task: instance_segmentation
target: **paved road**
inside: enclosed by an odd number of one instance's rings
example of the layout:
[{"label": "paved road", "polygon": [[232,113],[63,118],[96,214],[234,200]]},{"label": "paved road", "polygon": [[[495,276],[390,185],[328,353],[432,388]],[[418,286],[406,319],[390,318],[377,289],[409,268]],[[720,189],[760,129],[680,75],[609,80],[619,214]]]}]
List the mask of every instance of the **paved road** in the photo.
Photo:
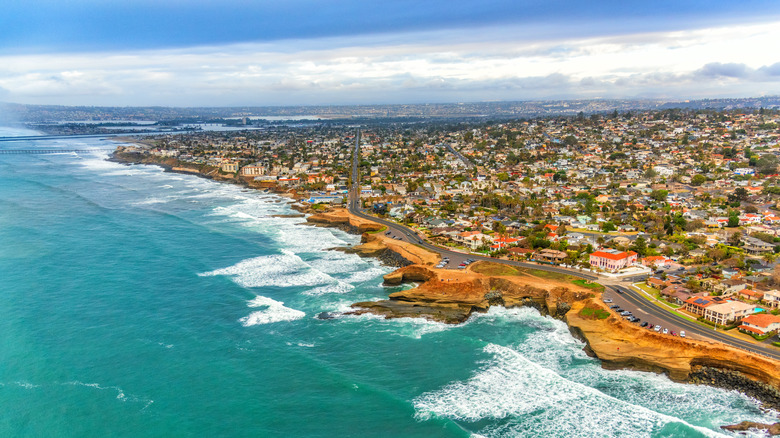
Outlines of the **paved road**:
[{"label": "paved road", "polygon": [[447,268],[454,269],[466,259],[490,261],[525,268],[537,269],[575,276],[589,280],[595,280],[606,284],[604,298],[611,298],[624,309],[632,311],[637,317],[676,332],[685,331],[687,336],[701,339],[712,340],[780,360],[780,352],[772,347],[755,344],[741,340],[692,322],[659,308],[634,291],[626,287],[629,283],[643,280],[646,276],[628,278],[619,282],[599,281],[599,276],[570,269],[505,260],[464,253],[434,246],[405,226],[362,213],[360,203],[360,189],[358,168],[360,140],[360,130],[357,131],[352,172],[353,183],[349,193],[348,210],[359,217],[383,224],[388,227],[389,236],[396,237],[400,240],[412,243],[449,258],[450,262]]},{"label": "paved road", "polygon": [[762,354],[780,360],[780,352],[773,348],[745,341],[731,336],[724,333],[688,320],[664,310],[649,302],[637,292],[620,285],[609,285],[603,297],[613,299],[616,304],[620,304],[623,309],[632,311],[637,317],[676,332],[685,331],[687,336],[701,339],[714,340],[752,352]]},{"label": "paved road", "polygon": [[468,159],[462,155],[459,151],[455,150],[450,144],[445,144],[446,148],[454,155],[459,159],[460,159],[467,168],[471,168],[474,167],[473,163]]}]

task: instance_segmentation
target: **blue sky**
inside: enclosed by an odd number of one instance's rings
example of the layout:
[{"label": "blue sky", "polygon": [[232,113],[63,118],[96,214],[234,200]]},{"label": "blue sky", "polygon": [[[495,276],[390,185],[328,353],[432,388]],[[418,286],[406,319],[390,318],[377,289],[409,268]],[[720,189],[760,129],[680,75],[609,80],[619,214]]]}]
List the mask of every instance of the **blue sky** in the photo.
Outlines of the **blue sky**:
[{"label": "blue sky", "polygon": [[260,1],[105,0],[3,1],[0,19],[0,100],[27,103],[107,105],[273,105],[431,102],[616,97],[692,98],[780,94],[780,2],[775,0],[719,1],[571,1],[567,0],[399,1],[310,0]]}]

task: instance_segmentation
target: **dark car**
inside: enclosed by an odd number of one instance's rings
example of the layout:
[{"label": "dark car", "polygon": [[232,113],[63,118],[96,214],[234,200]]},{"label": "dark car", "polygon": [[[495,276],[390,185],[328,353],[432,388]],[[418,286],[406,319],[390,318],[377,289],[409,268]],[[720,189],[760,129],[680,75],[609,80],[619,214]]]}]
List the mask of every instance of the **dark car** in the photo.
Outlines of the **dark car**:
[{"label": "dark car", "polygon": [[650,324],[646,321],[644,322],[641,324],[639,324],[641,325],[639,326],[643,328],[648,326]]},{"label": "dark car", "polygon": [[618,309],[620,306],[616,304],[612,304],[614,305],[608,306],[612,309]]}]

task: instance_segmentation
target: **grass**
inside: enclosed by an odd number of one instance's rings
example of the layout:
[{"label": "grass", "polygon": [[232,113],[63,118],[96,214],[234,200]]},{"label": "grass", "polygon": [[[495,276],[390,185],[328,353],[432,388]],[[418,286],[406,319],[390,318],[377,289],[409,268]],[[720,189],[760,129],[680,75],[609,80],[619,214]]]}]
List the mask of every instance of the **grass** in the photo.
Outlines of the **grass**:
[{"label": "grass", "polygon": [[780,342],[773,342],[772,345],[776,347],[780,347]]},{"label": "grass", "polygon": [[577,277],[566,274],[556,272],[548,271],[537,269],[522,269],[521,273],[522,272],[538,277],[548,279],[558,280],[565,281],[573,281],[577,279]]},{"label": "grass", "polygon": [[584,279],[578,279],[572,281],[573,284],[581,286],[587,288],[602,292],[604,291],[604,286],[597,283],[593,283],[588,281]]},{"label": "grass", "polygon": [[514,276],[521,275],[520,270],[511,266],[506,265],[497,263],[487,262],[481,262],[474,264],[471,270],[475,272],[490,276]]},{"label": "grass", "polygon": [[387,230],[387,226],[383,226],[382,228],[374,231],[368,231],[367,234],[375,234],[386,231]]},{"label": "grass", "polygon": [[593,308],[585,307],[578,313],[582,316],[589,319],[605,319],[611,316],[609,312],[599,308]]}]

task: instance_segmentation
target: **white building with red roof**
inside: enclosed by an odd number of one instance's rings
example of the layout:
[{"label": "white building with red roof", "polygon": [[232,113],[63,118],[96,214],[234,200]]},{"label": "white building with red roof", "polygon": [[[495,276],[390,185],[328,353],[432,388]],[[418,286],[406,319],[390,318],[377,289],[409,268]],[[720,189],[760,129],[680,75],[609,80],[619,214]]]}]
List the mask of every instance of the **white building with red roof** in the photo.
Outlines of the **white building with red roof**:
[{"label": "white building with red roof", "polygon": [[633,251],[620,251],[613,249],[603,249],[590,254],[590,266],[609,271],[617,271],[631,265],[637,261],[637,253]]},{"label": "white building with red roof", "polygon": [[780,330],[780,316],[768,314],[753,314],[743,318],[741,324],[738,328],[742,331],[754,333],[759,335],[763,335],[770,332]]}]

